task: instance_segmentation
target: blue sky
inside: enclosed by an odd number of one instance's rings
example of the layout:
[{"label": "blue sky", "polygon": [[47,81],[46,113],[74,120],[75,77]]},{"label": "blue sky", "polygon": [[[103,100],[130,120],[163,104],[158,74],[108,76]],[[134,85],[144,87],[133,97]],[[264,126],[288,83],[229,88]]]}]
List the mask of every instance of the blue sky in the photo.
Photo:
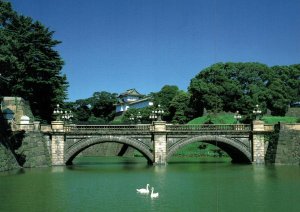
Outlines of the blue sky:
[{"label": "blue sky", "polygon": [[56,48],[65,62],[62,72],[66,74],[70,85],[68,90],[69,96],[69,101],[91,97],[95,91],[104,91],[120,93],[131,88],[135,88],[142,93],[146,94],[159,91],[165,85],[177,85],[180,89],[187,90],[191,79],[203,69],[217,62],[259,62],[269,65],[287,65],[300,63],[300,0],[294,0],[132,0],[11,0],[14,9],[20,13],[38,20],[55,32],[54,38],[63,42]]}]

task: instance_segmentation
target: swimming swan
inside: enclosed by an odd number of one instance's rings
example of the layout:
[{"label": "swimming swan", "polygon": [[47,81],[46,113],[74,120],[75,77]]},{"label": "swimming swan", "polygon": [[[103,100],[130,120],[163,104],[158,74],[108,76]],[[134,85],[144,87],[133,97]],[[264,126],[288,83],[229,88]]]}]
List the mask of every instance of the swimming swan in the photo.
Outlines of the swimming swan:
[{"label": "swimming swan", "polygon": [[153,193],[154,189],[152,186],[151,191],[151,196],[150,194],[151,198],[158,198],[159,194],[157,191],[157,193]]},{"label": "swimming swan", "polygon": [[143,194],[149,194],[149,184],[147,184],[146,186],[146,190],[145,188],[137,189],[136,189],[138,193]]}]

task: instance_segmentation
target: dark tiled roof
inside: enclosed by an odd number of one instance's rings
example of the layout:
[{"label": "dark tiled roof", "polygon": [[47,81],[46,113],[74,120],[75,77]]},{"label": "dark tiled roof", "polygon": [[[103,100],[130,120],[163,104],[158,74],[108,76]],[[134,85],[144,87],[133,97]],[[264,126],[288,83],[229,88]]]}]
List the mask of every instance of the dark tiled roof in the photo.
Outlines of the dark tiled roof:
[{"label": "dark tiled roof", "polygon": [[120,94],[119,97],[130,96],[135,96],[140,97],[145,96],[141,94],[137,91],[135,90],[137,89],[130,89],[125,92]]}]

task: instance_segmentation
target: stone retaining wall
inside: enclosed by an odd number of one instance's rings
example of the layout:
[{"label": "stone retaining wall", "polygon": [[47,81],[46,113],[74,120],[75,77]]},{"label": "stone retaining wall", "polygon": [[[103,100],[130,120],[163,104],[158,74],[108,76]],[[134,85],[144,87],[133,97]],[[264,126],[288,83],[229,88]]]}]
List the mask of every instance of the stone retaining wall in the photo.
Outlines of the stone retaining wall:
[{"label": "stone retaining wall", "polygon": [[275,164],[281,164],[296,165],[300,165],[300,131],[296,130],[281,129],[279,135],[277,147],[275,162]]},{"label": "stone retaining wall", "polygon": [[33,116],[28,102],[19,97],[3,97],[1,102],[0,119],[0,171],[4,171],[17,168],[24,167],[37,167],[48,166],[52,163],[50,163],[49,147],[47,138],[40,132],[29,132],[25,133],[21,131],[17,132],[11,131],[11,127],[4,118],[1,110],[4,110],[8,108],[14,112],[14,121],[13,123],[17,124],[20,122],[20,118],[25,115],[30,117],[30,122],[35,121]]},{"label": "stone retaining wall", "polygon": [[11,150],[6,147],[0,142],[0,172],[3,171],[7,171],[13,169],[19,168],[20,167],[17,162]]},{"label": "stone retaining wall", "polygon": [[41,167],[50,166],[51,162],[50,156],[49,151],[50,153],[49,146],[49,139],[39,132],[26,132],[24,138],[22,141],[22,146],[18,149],[16,151],[24,160],[24,164],[20,164],[24,167],[27,168]]},{"label": "stone retaining wall", "polygon": [[289,125],[283,124],[279,125],[277,125],[273,133],[268,135],[265,139],[266,151],[265,158],[265,162],[270,164],[295,165],[300,165],[300,130],[295,130],[289,127]]},{"label": "stone retaining wall", "polygon": [[20,97],[3,97],[1,104],[1,109],[2,111],[8,108],[14,112],[14,119],[15,123],[19,123],[20,122],[20,118],[25,115],[29,117],[32,123],[33,120],[34,122],[34,117],[30,108],[29,102]]}]

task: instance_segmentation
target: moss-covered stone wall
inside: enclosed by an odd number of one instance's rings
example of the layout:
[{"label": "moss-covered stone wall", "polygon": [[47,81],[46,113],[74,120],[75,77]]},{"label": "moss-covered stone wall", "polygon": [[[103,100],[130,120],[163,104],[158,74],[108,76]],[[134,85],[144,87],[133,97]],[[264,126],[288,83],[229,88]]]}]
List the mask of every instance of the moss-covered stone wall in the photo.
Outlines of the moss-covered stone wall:
[{"label": "moss-covered stone wall", "polygon": [[275,164],[283,164],[296,165],[300,165],[300,131],[295,130],[281,129],[279,135],[275,160]]},{"label": "moss-covered stone wall", "polygon": [[17,162],[13,154],[10,149],[5,146],[0,142],[0,171],[7,171],[13,169],[20,168],[20,167]]},{"label": "moss-covered stone wall", "polygon": [[51,164],[49,145],[49,139],[41,133],[39,132],[26,132],[24,136],[21,147],[16,150],[17,153],[20,157],[22,167],[28,168],[41,167],[50,166]]},{"label": "moss-covered stone wall", "polygon": [[300,165],[300,131],[298,130],[291,130],[284,127],[284,124],[279,125],[275,125],[275,132],[266,136],[265,140],[266,142],[266,148],[265,161],[266,163],[288,165]]},{"label": "moss-covered stone wall", "polygon": [[[17,168],[24,167],[42,167],[51,165],[49,145],[49,138],[41,132],[32,132],[12,131],[10,126],[4,118],[1,110],[0,111],[0,171],[4,171]],[[14,112],[14,122],[19,123],[21,116],[25,115],[30,117],[31,121],[35,120],[34,119],[29,104],[20,97],[4,97],[0,99],[1,103],[1,109],[5,110],[7,107]]]}]

